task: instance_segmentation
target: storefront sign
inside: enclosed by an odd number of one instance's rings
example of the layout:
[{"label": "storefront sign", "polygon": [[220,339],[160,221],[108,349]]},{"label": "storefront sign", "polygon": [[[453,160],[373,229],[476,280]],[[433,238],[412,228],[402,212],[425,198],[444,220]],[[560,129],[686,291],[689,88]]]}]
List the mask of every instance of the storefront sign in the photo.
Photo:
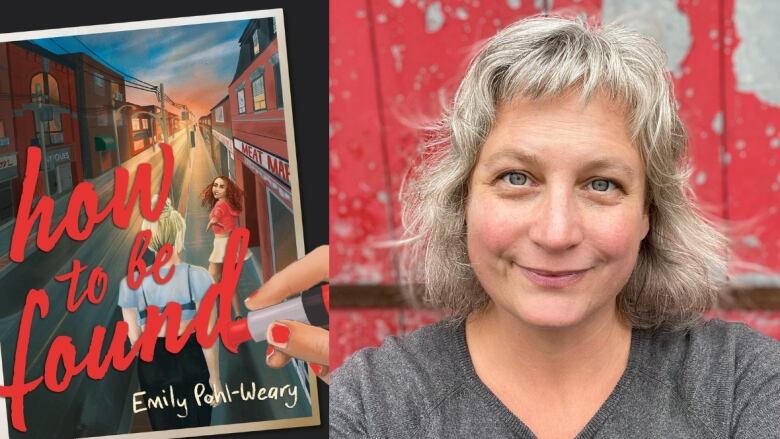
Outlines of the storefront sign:
[{"label": "storefront sign", "polygon": [[5,181],[14,178],[18,177],[17,170],[17,157],[15,153],[0,155],[0,181]]},{"label": "storefront sign", "polygon": [[289,162],[286,160],[266,152],[258,148],[248,144],[238,139],[234,139],[234,144],[236,148],[255,163],[279,179],[288,187],[290,187],[289,172]]},{"label": "storefront sign", "polygon": [[251,171],[260,177],[267,188],[274,192],[291,211],[292,209],[292,198],[289,189],[278,183],[277,179],[270,176],[268,172],[262,169],[247,157],[241,155],[241,159],[244,165],[248,167]]},{"label": "storefront sign", "polygon": [[47,151],[47,155],[48,165],[51,167],[55,166],[60,163],[65,162],[69,162],[71,159],[70,152],[70,148],[63,148],[54,150],[50,151]]}]

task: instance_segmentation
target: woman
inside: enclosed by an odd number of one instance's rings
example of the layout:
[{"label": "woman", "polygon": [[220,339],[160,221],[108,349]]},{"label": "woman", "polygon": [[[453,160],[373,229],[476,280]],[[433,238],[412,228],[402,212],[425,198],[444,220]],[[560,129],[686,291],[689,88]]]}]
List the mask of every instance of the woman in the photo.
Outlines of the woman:
[{"label": "woman", "polygon": [[[153,362],[138,361],[138,375],[140,387],[144,393],[144,402],[153,430],[163,430],[210,425],[212,407],[207,404],[199,404],[194,397],[195,387],[199,384],[216,392],[222,389],[219,374],[218,348],[216,344],[203,349],[192,335],[178,354],[172,354],[165,349],[166,324],[162,326],[158,335]],[[129,327],[128,338],[134,344],[145,327],[148,306],[158,306],[161,312],[170,303],[175,302],[181,304],[182,312],[179,334],[183,333],[189,322],[194,318],[201,300],[213,282],[207,271],[203,267],[192,266],[181,261],[186,227],[184,219],[171,205],[171,200],[167,199],[164,209],[156,222],[143,221],[141,230],[151,230],[150,249],[156,253],[165,244],[171,244],[175,250],[173,256],[161,269],[161,274],[164,278],[170,270],[174,270],[173,276],[166,284],[157,284],[151,276],[144,277],[140,289],[130,289],[125,278],[121,280],[118,303]],[[177,400],[187,397],[186,412],[178,405],[162,407],[148,404],[149,399],[171,397],[171,391]],[[209,332],[216,321],[216,309],[211,317]],[[155,195],[151,204],[158,203]]]},{"label": "woman", "polygon": [[583,22],[551,17],[538,17],[516,22],[489,40],[473,60],[440,129],[404,188],[402,216],[406,234],[408,265],[425,285],[424,300],[452,311],[453,318],[420,330],[403,339],[389,338],[381,348],[360,351],[335,372],[331,392],[331,437],[771,437],[780,425],[780,344],[741,325],[701,321],[701,312],[713,304],[726,272],[724,238],[698,212],[689,195],[685,132],[676,111],[662,50],[650,39],[618,27],[594,28]]},{"label": "woman", "polygon": [[[216,283],[221,280],[223,263],[228,240],[231,231],[237,227],[242,209],[243,192],[228,176],[220,176],[215,178],[211,184],[204,188],[202,192],[202,205],[210,208],[209,219],[206,229],[213,231],[214,235],[213,249],[209,257],[209,266],[208,271]],[[237,295],[234,295],[232,305],[236,316],[241,314]],[[249,258],[248,251],[245,259]]]}]

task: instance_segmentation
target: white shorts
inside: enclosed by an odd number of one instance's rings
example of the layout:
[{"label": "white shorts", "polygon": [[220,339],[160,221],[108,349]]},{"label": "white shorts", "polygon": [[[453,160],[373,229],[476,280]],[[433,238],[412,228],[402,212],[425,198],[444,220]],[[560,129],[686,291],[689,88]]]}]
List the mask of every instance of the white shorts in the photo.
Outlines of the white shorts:
[{"label": "white shorts", "polygon": [[[213,249],[209,257],[209,262],[214,263],[223,263],[224,261],[229,235],[220,236],[215,234]],[[247,250],[244,260],[248,260],[251,256],[249,251]]]}]

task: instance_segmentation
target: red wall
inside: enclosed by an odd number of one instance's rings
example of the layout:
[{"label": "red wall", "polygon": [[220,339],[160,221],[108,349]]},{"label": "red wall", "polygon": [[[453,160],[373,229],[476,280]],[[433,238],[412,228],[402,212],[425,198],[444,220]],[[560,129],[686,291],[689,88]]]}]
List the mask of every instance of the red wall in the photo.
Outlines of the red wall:
[{"label": "red wall", "polygon": [[[476,5],[461,1],[413,2],[377,0],[345,0],[330,3],[330,152],[331,278],[337,284],[393,284],[400,281],[388,250],[376,245],[395,237],[399,226],[397,195],[402,178],[420,147],[417,126],[438,116],[442,102],[449,102],[476,44],[517,19],[540,12],[535,1],[482,0]],[[632,11],[643,22],[663,31],[673,64],[676,95],[682,117],[689,130],[694,171],[691,182],[706,212],[734,223],[731,233],[736,257],[730,272],[750,284],[780,282],[780,214],[776,211],[780,203],[780,107],[738,84],[737,73],[746,71],[742,59],[735,67],[735,55],[740,49],[742,32],[756,45],[749,12],[734,10],[734,0],[712,1],[678,0],[677,9]],[[425,313],[397,310],[336,310],[330,317],[334,336],[332,363],[336,367],[348,353],[361,346],[377,344],[385,334],[404,333],[427,318]],[[609,15],[617,4],[625,8],[638,2],[555,0],[554,9],[570,14]],[[768,270],[768,276],[741,275],[761,265]],[[778,316],[772,314],[753,323],[770,327]]]}]

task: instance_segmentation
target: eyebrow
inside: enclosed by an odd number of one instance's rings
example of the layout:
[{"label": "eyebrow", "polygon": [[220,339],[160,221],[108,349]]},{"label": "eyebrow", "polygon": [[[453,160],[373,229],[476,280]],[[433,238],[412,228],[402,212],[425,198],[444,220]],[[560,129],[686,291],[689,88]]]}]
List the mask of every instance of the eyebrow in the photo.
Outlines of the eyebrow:
[{"label": "eyebrow", "polygon": [[[542,163],[538,155],[515,149],[505,149],[492,155],[485,160],[484,165],[488,167],[495,166],[506,160],[513,161],[520,161],[536,167],[542,167]],[[627,178],[632,179],[636,176],[636,172],[627,164],[607,158],[597,159],[585,162],[583,170],[591,172],[604,171],[614,171],[624,174]]]}]

